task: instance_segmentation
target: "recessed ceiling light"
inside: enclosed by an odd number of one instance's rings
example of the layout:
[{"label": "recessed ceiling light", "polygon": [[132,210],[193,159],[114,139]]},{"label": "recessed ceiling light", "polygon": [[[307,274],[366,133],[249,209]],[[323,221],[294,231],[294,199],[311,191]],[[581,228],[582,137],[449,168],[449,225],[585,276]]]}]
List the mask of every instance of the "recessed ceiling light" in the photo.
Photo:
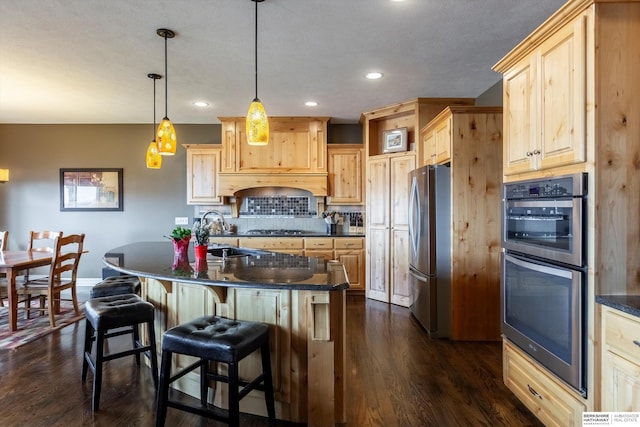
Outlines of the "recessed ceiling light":
[{"label": "recessed ceiling light", "polygon": [[371,80],[380,79],[383,75],[382,73],[378,72],[371,72],[367,74],[366,73],[366,78]]},{"label": "recessed ceiling light", "polygon": [[196,101],[192,104],[198,107],[206,107],[210,105],[208,102],[202,101]]},{"label": "recessed ceiling light", "polygon": [[315,101],[309,101],[305,102],[305,105],[311,107],[319,106],[317,105],[319,104]]}]

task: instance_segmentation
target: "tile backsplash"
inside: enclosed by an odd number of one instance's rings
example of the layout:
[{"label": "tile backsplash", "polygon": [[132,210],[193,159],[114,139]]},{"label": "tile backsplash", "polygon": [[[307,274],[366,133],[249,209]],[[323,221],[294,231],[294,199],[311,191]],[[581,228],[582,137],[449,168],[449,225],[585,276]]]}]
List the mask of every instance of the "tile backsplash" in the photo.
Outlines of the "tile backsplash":
[{"label": "tile backsplash", "polygon": [[240,211],[240,216],[282,216],[293,217],[311,217],[317,215],[316,209],[311,209],[310,197],[286,196],[259,196],[257,197],[247,197],[243,202]]}]

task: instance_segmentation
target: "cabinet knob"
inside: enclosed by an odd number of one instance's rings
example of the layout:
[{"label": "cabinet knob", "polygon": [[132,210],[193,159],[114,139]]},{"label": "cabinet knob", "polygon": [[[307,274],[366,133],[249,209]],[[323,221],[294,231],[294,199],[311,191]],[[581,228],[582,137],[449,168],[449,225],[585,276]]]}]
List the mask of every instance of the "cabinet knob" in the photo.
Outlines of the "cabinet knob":
[{"label": "cabinet knob", "polygon": [[530,157],[534,154],[530,151],[527,151],[526,154],[527,157]]},{"label": "cabinet knob", "polygon": [[537,149],[536,148],[533,152],[534,155],[538,155],[541,154],[541,151]]}]

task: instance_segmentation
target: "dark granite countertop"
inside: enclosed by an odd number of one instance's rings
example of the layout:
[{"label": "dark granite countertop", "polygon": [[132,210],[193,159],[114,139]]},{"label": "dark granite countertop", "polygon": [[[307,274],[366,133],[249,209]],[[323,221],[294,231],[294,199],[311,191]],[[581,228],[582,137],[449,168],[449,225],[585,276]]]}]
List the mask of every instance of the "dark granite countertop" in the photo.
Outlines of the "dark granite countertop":
[{"label": "dark granite countertop", "polygon": [[621,311],[640,318],[640,295],[596,295],[595,300],[596,302]]},{"label": "dark granite countertop", "polygon": [[207,285],[231,287],[300,290],[330,291],[348,289],[348,281],[343,264],[336,261],[326,261],[321,258],[309,257],[248,249],[250,255],[238,257],[230,257],[225,260],[209,256],[206,263],[196,266],[192,243],[189,247],[189,264],[183,264],[177,268],[173,268],[174,260],[173,246],[169,240],[160,242],[138,242],[115,248],[107,252],[103,258],[104,264],[108,267],[124,273],[161,280],[165,280]]}]

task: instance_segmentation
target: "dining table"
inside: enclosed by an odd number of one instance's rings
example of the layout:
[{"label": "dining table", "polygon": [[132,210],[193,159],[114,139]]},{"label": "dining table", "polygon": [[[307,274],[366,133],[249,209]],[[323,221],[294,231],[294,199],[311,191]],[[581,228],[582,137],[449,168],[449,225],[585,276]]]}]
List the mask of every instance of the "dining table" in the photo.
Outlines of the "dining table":
[{"label": "dining table", "polygon": [[16,290],[16,279],[20,272],[29,269],[48,265],[52,264],[53,252],[33,251],[23,250],[25,251],[0,251],[0,273],[5,273],[7,282],[8,305],[9,312],[8,321],[10,332],[17,331],[17,314],[18,296]]}]

